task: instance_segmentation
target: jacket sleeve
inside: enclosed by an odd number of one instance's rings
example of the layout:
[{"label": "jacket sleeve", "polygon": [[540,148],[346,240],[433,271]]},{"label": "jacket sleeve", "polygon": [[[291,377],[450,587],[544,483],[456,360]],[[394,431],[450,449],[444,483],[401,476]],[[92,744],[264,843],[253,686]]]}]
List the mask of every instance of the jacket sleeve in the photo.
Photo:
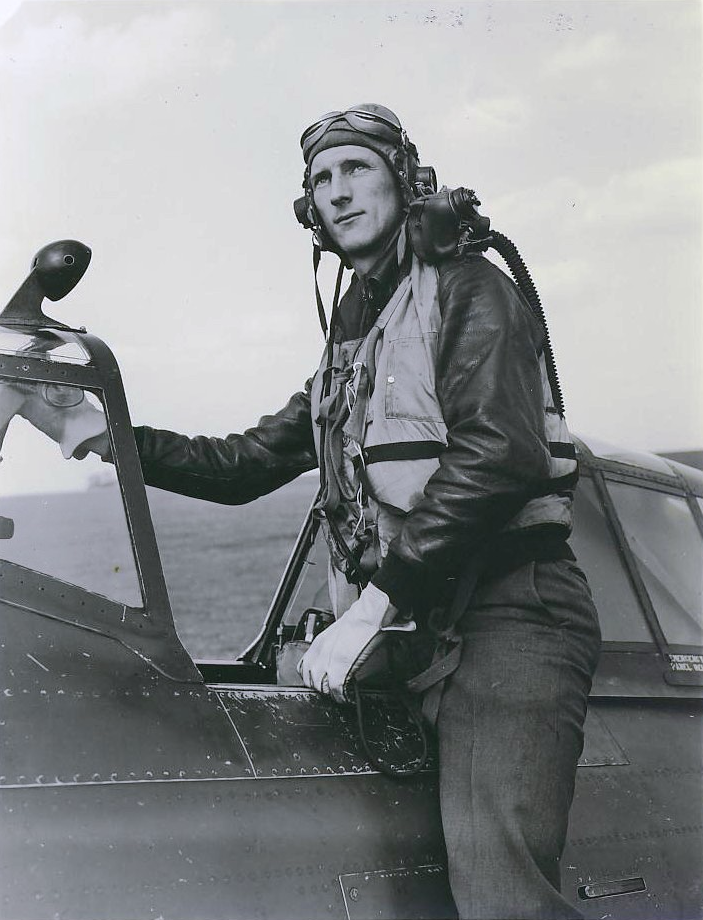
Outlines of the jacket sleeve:
[{"label": "jacket sleeve", "polygon": [[549,474],[549,454],[545,431],[539,359],[544,331],[511,280],[483,256],[456,256],[440,267],[439,300],[443,318],[438,342],[435,387],[448,431],[448,445],[439,458],[439,467],[425,486],[423,499],[410,511],[373,581],[400,609],[410,609],[414,598],[427,595],[423,589],[460,572],[464,563],[515,515]]},{"label": "jacket sleeve", "polygon": [[146,484],[193,497],[226,504],[243,504],[271,491],[317,466],[310,411],[311,380],[307,380],[304,390],[293,395],[284,408],[272,415],[262,417],[257,425],[240,434],[230,434],[223,438],[200,436],[191,438],[174,432],[138,426],[134,432]]}]

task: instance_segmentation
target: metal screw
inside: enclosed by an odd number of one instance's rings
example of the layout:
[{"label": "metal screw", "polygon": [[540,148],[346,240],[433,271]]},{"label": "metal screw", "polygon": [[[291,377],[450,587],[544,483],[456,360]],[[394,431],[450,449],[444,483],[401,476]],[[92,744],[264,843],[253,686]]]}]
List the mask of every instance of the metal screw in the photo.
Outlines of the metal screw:
[{"label": "metal screw", "polygon": [[349,895],[351,899],[355,901],[358,900],[359,893],[358,888],[354,887],[353,887],[349,889]]}]

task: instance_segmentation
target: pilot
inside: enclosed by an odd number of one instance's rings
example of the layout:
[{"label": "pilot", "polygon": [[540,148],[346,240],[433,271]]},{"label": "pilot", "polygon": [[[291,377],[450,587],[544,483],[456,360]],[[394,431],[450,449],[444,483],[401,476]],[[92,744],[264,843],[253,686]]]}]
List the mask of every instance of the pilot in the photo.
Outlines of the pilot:
[{"label": "pilot", "polygon": [[285,407],[242,434],[192,438],[144,426],[134,430],[147,484],[206,499],[233,504],[249,502],[319,465],[322,488],[318,508],[330,549],[330,593],[336,621],[317,636],[299,665],[303,683],[341,702],[354,672],[387,626],[414,621],[429,647],[439,632],[444,642],[439,666],[447,679],[426,678],[438,735],[441,809],[452,891],[460,918],[563,918],[580,916],[560,893],[560,867],[590,685],[600,644],[597,616],[587,583],[568,544],[577,463],[567,430],[553,404],[544,366],[545,330],[511,280],[481,254],[457,247],[431,265],[415,252],[406,217],[417,192],[418,154],[394,113],[378,104],[364,104],[323,116],[301,135],[307,217],[318,242],[354,270],[351,283],[332,313],[328,343],[318,371]]}]

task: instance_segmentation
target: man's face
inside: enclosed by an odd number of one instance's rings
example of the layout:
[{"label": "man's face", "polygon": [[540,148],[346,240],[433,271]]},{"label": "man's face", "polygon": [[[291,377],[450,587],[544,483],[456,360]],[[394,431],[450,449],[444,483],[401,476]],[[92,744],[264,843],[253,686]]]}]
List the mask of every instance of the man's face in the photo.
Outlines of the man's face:
[{"label": "man's face", "polygon": [[369,269],[393,232],[400,224],[403,214],[402,202],[395,178],[385,160],[374,151],[362,146],[345,145],[324,150],[314,157],[311,166],[310,179],[316,208],[328,233],[334,242],[349,258],[354,268]]}]

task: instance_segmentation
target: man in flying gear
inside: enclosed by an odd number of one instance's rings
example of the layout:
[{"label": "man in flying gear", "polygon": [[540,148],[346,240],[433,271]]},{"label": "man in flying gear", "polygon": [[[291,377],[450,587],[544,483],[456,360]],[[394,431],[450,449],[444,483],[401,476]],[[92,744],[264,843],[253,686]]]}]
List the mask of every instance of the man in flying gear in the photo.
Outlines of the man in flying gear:
[{"label": "man in flying gear", "polygon": [[545,367],[546,330],[514,283],[474,247],[442,246],[431,260],[409,216],[412,202],[428,191],[419,180],[418,154],[394,113],[381,105],[365,104],[325,116],[303,132],[304,184],[303,222],[313,229],[316,247],[334,251],[354,272],[350,286],[333,310],[327,346],[319,370],[283,409],[242,434],[196,439],[143,426],[135,431],[146,483],[212,501],[246,503],[319,465],[322,487],[317,508],[330,550],[330,597],[336,621],[317,636],[298,666],[304,684],[344,701],[357,669],[388,629],[418,626],[417,637],[441,635],[443,651],[415,689],[424,690],[438,734],[441,808],[452,891],[460,918],[569,918],[581,916],[560,894],[559,860],[563,849],[588,696],[600,644],[597,616],[588,587],[568,545],[577,469],[574,450]]}]

